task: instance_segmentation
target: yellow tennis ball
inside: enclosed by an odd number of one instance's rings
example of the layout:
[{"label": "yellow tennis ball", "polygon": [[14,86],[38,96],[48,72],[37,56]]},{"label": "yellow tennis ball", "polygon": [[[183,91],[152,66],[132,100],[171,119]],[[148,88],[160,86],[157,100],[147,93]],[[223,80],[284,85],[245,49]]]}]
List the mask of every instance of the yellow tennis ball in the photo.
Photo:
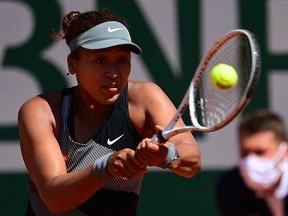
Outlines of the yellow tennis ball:
[{"label": "yellow tennis ball", "polygon": [[217,88],[221,90],[229,90],[233,88],[237,83],[238,79],[238,75],[235,69],[235,68],[230,65],[222,63],[220,63],[213,67],[211,71],[211,78],[213,85]]}]

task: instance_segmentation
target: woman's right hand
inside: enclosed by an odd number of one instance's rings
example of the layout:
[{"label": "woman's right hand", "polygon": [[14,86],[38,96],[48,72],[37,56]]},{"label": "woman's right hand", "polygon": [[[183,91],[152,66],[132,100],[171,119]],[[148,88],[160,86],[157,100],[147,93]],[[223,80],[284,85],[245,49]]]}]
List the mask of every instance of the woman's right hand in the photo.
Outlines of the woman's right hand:
[{"label": "woman's right hand", "polygon": [[107,172],[112,176],[119,176],[128,179],[130,179],[136,176],[140,173],[143,172],[147,172],[146,165],[145,165],[139,160],[135,157],[135,151],[131,149],[127,148],[126,148],[116,152],[109,156],[107,163]]}]

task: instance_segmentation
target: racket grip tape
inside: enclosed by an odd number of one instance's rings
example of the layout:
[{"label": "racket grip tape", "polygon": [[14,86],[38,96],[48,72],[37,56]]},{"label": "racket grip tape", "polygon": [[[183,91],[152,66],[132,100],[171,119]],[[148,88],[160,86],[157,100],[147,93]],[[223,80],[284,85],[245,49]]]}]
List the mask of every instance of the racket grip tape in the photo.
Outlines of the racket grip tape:
[{"label": "racket grip tape", "polygon": [[152,142],[155,143],[161,144],[162,143],[166,143],[167,141],[167,139],[165,139],[162,133],[162,131],[159,132],[153,135],[153,137],[151,139]]}]

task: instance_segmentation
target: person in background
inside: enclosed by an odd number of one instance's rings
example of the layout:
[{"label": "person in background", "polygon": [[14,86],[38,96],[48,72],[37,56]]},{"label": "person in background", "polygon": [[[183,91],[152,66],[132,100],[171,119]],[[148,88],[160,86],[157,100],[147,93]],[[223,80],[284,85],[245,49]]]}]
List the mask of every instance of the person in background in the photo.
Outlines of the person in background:
[{"label": "person in background", "polygon": [[[65,40],[70,50],[67,60],[69,73],[76,76],[77,85],[70,88],[65,88],[33,97],[22,105],[18,114],[18,120],[21,152],[30,177],[27,187],[28,199],[28,205],[26,215],[69,215],[73,216],[88,215],[106,216],[117,215],[136,215],[138,199],[144,174],[147,170],[147,166],[152,166],[168,169],[181,176],[190,178],[198,174],[201,168],[201,162],[200,151],[191,133],[183,133],[173,137],[167,142],[159,144],[152,143],[150,139],[154,133],[158,132],[165,126],[176,111],[173,104],[157,84],[149,82],[132,81],[128,79],[131,69],[131,54],[141,54],[141,48],[131,41],[130,34],[125,20],[109,10],[81,12],[73,11],[64,16],[62,24],[62,32],[53,34],[54,38]],[[180,119],[176,126],[183,126],[184,122]]]},{"label": "person in background", "polygon": [[216,198],[221,216],[226,216],[283,216],[288,215],[288,168],[287,145],[287,138],[285,124],[281,117],[277,114],[269,110],[264,110],[256,110],[243,118],[239,125],[238,131],[239,135],[239,148],[241,157],[238,166],[224,173],[219,179],[216,185]]}]

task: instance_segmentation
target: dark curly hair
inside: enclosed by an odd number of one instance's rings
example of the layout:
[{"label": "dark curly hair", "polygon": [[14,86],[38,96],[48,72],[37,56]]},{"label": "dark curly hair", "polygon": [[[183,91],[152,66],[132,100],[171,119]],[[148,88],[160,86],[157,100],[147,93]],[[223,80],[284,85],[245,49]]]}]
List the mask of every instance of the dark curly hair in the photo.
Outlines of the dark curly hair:
[{"label": "dark curly hair", "polygon": [[126,20],[108,9],[103,9],[99,11],[89,11],[82,13],[78,11],[72,11],[65,15],[62,21],[62,33],[53,33],[52,36],[55,39],[65,39],[66,43],[68,46],[72,39],[73,39],[82,33],[99,24],[109,21],[116,21],[122,23],[128,30],[128,24]]}]

